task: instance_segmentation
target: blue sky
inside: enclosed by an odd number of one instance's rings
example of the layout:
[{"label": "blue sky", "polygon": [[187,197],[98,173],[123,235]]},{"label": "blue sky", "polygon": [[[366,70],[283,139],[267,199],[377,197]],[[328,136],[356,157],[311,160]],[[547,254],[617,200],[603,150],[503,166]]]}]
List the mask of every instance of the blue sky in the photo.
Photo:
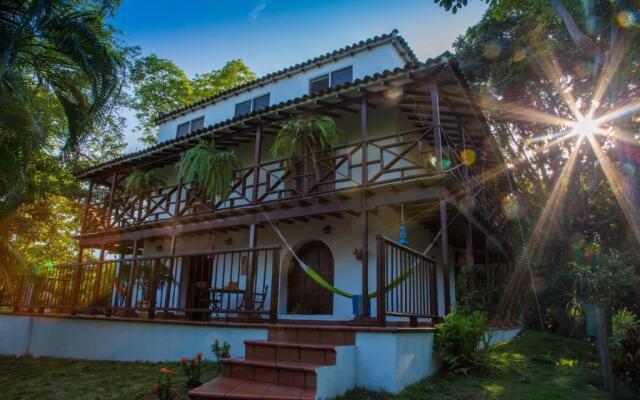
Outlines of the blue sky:
[{"label": "blue sky", "polygon": [[[219,68],[232,58],[242,58],[258,76],[271,72],[366,38],[398,29],[421,60],[435,56],[450,48],[455,38],[480,19],[487,5],[480,1],[471,1],[468,7],[453,15],[446,12],[431,0],[322,0],[184,0],[180,1],[160,0],[151,1],[135,0],[124,0],[113,22],[124,34],[124,39],[128,45],[140,46],[143,54],[157,53],[160,57],[171,59],[190,76]],[[141,148],[132,129],[137,122],[128,114],[128,126],[125,132],[129,151]]]}]

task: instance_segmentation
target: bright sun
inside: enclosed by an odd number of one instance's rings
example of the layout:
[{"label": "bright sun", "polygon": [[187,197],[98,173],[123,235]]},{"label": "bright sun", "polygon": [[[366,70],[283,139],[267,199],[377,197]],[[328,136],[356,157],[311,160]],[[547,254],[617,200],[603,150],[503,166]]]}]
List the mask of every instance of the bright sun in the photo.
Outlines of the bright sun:
[{"label": "bright sun", "polygon": [[591,118],[587,117],[582,117],[577,119],[577,121],[573,124],[574,132],[579,135],[583,136],[587,136],[595,134],[600,132],[600,128],[599,123],[595,120]]}]

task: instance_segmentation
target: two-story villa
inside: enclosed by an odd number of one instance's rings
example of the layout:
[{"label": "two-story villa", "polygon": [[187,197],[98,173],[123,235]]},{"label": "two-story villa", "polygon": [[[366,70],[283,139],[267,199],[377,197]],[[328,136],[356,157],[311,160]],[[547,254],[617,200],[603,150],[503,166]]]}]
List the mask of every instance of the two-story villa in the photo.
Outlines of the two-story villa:
[{"label": "two-story villa", "polygon": [[[455,63],[448,54],[421,63],[396,30],[291,66],[225,92],[158,117],[158,144],[75,173],[89,185],[77,263],[30,274],[16,290],[15,311],[71,312],[73,324],[102,324],[99,329],[59,326],[49,320],[49,336],[78,342],[80,358],[165,359],[218,338],[230,341],[234,358],[225,361],[222,377],[190,393],[198,398],[230,398],[252,388],[256,398],[329,398],[357,385],[395,392],[435,371],[431,343],[433,322],[447,313],[455,302],[456,271],[464,270],[473,282],[474,266],[506,263],[508,247],[499,237],[505,223],[500,201],[504,193],[502,161],[493,138]],[[272,157],[271,146],[282,125],[290,119],[331,116],[347,143],[317,155],[318,165],[286,168],[285,160]],[[191,185],[177,180],[178,164],[184,152],[203,141],[212,141],[220,150],[233,150],[241,163],[229,197],[209,199]],[[124,191],[124,183],[134,168],[160,175],[166,186],[135,194]],[[116,357],[97,343],[106,343],[127,354]],[[91,343],[83,335],[96,335]]]}]

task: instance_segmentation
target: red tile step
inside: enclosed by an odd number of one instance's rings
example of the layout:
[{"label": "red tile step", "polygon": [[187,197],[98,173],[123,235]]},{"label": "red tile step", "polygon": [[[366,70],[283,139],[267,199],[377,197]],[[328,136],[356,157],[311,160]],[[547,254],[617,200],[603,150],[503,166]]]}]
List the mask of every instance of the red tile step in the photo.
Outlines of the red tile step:
[{"label": "red tile step", "polygon": [[283,325],[269,328],[268,333],[268,341],[303,343],[333,345],[351,345],[355,344],[355,330],[329,326],[306,326],[302,325],[290,326]]},{"label": "red tile step", "polygon": [[248,360],[243,358],[223,359],[222,368],[222,376],[229,377],[251,381],[315,389],[317,379],[315,369],[320,365],[308,363],[265,360]]},{"label": "red tile step", "polygon": [[250,381],[222,376],[215,379],[201,386],[190,391],[189,396],[193,399],[208,399],[212,400],[227,399],[253,399],[276,400],[310,400],[315,399],[315,389],[297,387],[284,385]]},{"label": "red tile step", "polygon": [[334,345],[329,345],[305,343],[285,342],[257,340],[245,340],[245,359],[250,360],[262,360],[307,363],[321,365],[334,365],[336,361],[336,351]]}]

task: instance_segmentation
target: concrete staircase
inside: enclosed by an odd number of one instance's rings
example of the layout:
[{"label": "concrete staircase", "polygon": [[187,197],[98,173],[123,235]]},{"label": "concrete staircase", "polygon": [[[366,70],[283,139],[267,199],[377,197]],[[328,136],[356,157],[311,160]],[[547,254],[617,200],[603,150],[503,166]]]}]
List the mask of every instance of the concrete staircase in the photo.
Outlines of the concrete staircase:
[{"label": "concrete staircase", "polygon": [[222,375],[188,393],[192,399],[311,399],[333,397],[354,386],[355,382],[355,331],[347,327],[287,325],[269,328],[267,340],[245,340],[245,358],[224,359],[222,363]]}]

